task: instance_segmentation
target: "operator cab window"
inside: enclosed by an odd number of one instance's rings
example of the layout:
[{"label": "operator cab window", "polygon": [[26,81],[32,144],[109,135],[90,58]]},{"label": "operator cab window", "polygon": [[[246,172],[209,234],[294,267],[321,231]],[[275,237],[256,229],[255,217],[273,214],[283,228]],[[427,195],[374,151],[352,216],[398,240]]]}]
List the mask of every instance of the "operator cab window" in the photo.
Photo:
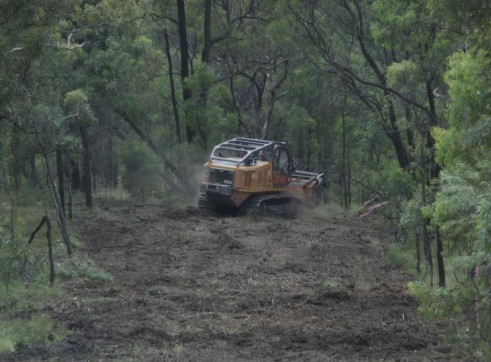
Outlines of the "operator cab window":
[{"label": "operator cab window", "polygon": [[213,157],[224,158],[243,158],[247,153],[246,151],[242,150],[235,150],[223,148],[217,148],[213,154]]},{"label": "operator cab window", "polygon": [[289,159],[288,154],[286,149],[282,147],[276,147],[274,151],[274,158],[273,160],[276,168],[280,170],[283,174],[288,174],[288,167]]}]

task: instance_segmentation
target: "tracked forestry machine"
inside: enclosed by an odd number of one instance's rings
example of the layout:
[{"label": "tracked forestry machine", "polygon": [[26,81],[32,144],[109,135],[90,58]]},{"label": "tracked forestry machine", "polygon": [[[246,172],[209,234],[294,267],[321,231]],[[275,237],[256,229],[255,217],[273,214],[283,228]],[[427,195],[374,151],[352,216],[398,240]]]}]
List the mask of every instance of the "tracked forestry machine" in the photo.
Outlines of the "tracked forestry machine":
[{"label": "tracked forestry machine", "polygon": [[295,217],[303,206],[314,207],[319,204],[321,192],[326,183],[324,172],[298,171],[290,149],[286,142],[280,142],[238,137],[215,146],[205,165],[204,179],[200,186],[200,198],[197,205],[201,211],[214,211],[219,213],[273,215]]}]

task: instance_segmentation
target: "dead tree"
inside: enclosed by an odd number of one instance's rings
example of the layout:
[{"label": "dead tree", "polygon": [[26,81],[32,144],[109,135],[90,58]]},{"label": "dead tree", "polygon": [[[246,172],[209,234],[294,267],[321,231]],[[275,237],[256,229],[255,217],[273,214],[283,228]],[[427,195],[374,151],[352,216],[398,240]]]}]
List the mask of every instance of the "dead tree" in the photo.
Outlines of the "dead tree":
[{"label": "dead tree", "polygon": [[45,162],[46,171],[49,188],[53,201],[55,207],[57,212],[57,219],[64,242],[66,246],[68,255],[71,256],[72,254],[72,247],[69,236],[65,217],[61,203],[60,197],[57,191],[54,179],[51,163],[50,157],[45,153],[43,155]]},{"label": "dead tree", "polygon": [[32,233],[28,242],[29,246],[31,244],[35,236],[46,222],[47,229],[46,236],[48,244],[48,252],[50,267],[50,286],[53,286],[55,277],[54,262],[52,243],[51,231],[52,227],[51,226],[51,222],[47,211],[45,211],[45,214],[40,223]]}]

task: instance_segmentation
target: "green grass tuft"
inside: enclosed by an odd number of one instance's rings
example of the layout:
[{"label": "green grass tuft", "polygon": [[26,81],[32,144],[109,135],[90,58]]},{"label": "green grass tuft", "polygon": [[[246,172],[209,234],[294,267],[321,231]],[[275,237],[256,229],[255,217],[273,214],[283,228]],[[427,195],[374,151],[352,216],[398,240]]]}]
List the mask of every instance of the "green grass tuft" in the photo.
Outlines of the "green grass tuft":
[{"label": "green grass tuft", "polygon": [[111,274],[92,264],[90,260],[85,257],[76,256],[67,260],[62,264],[58,265],[56,269],[56,275],[63,279],[67,279],[71,278],[78,277],[86,278],[90,280],[106,282],[112,282],[113,278]]},{"label": "green grass tuft", "polygon": [[1,320],[2,328],[0,331],[0,353],[13,352],[39,343],[48,344],[56,340],[64,337],[67,333],[62,329],[56,329],[54,321],[48,316],[44,314],[33,315],[31,319],[18,318],[12,319],[5,319]]},{"label": "green grass tuft", "polygon": [[56,340],[63,338],[67,335],[67,330],[56,327],[54,321],[47,315],[41,312],[45,305],[49,305],[55,300],[67,298],[67,294],[57,287],[51,288],[41,285],[32,284],[27,288],[21,283],[10,285],[8,289],[4,287],[0,287],[0,318],[0,353],[6,353],[13,352],[37,343],[48,344]]}]

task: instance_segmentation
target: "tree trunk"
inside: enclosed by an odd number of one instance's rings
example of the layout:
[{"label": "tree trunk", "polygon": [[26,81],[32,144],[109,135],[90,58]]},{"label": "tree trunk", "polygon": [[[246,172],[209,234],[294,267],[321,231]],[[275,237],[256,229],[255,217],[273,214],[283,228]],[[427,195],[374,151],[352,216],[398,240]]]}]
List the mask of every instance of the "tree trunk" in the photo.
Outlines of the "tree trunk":
[{"label": "tree trunk", "polygon": [[[399,164],[400,167],[404,170],[408,170],[411,162],[405,145],[401,135],[401,133],[397,123],[397,116],[392,101],[389,100],[389,117],[391,125],[389,138],[390,138],[394,146]],[[385,95],[388,96],[388,94]]]},{"label": "tree trunk", "polygon": [[[428,232],[428,228],[430,224],[430,219],[426,218],[422,218],[422,223],[421,228],[422,226],[423,245],[426,262],[430,270],[430,285],[433,285],[433,264],[431,251],[431,247]],[[425,170],[424,153],[422,147],[421,149],[422,174],[421,181],[421,185],[422,199],[423,205],[426,205],[426,179],[427,179]]]},{"label": "tree trunk", "polygon": [[180,119],[179,115],[176,95],[174,82],[172,61],[170,52],[170,48],[167,29],[164,28],[165,51],[168,63],[168,71],[170,84],[171,96],[171,101],[174,115],[177,139],[179,144],[182,144],[182,141],[180,125]]},{"label": "tree trunk", "polygon": [[439,281],[439,287],[446,287],[446,281],[444,264],[443,253],[443,242],[440,234],[438,228],[435,232],[436,250],[436,254],[438,271]]},{"label": "tree trunk", "polygon": [[70,167],[71,171],[70,172],[71,186],[72,190],[79,191],[83,191],[79,164],[78,162],[72,159],[70,161]]},{"label": "tree trunk", "polygon": [[71,178],[72,176],[71,163],[68,163],[68,188],[69,186],[68,195],[68,215],[69,219],[72,219],[73,217],[73,199],[72,186],[72,182]]},{"label": "tree trunk", "polygon": [[59,195],[56,189],[50,158],[48,154],[43,154],[45,162],[46,167],[46,171],[49,187],[54,204],[57,211],[57,219],[64,242],[66,246],[68,255],[71,256],[72,254],[72,247],[69,236],[64,213],[63,212]]},{"label": "tree trunk", "polygon": [[46,236],[47,238],[48,246],[48,250],[50,269],[50,286],[53,287],[54,283],[55,275],[54,262],[53,251],[51,233],[51,222],[47,212],[45,212],[45,216],[44,218],[46,222],[47,228]]},{"label": "tree trunk", "polygon": [[[186,23],[185,4],[184,0],[177,0],[178,18],[179,39],[180,47],[181,71],[181,77],[183,93],[183,103],[185,104],[191,97],[191,92],[189,88],[185,85],[185,80],[189,75],[189,56]],[[188,143],[191,143],[194,136],[194,131],[187,122],[186,125],[186,134]]]},{"label": "tree trunk", "polygon": [[39,186],[39,184],[36,169],[35,156],[36,155],[32,154],[29,159],[29,179],[32,187],[34,188]]},{"label": "tree trunk", "polygon": [[209,63],[210,54],[211,50],[211,0],[205,0],[204,3],[205,7],[204,12],[204,41],[202,55],[202,61],[205,63]]},{"label": "tree trunk", "polygon": [[65,205],[65,195],[64,180],[64,176],[63,157],[61,148],[58,147],[56,150],[56,162],[57,166],[58,186],[58,191],[60,198],[61,206],[64,214],[66,214]]},{"label": "tree trunk", "polygon": [[238,136],[242,136],[242,129],[244,129],[245,133],[245,134],[249,136],[249,132],[245,124],[243,123],[242,118],[241,108],[235,94],[234,79],[233,77],[230,77],[229,82],[229,88],[232,98],[237,117],[237,134]]},{"label": "tree trunk", "polygon": [[14,188],[16,193],[20,193],[21,183],[21,179],[20,174],[21,176],[20,155],[20,140],[18,131],[15,127],[12,133],[11,152],[13,158],[12,173],[13,178],[14,182]]},{"label": "tree trunk", "polygon": [[345,123],[344,110],[343,108],[342,115],[342,146],[341,167],[340,169],[341,173],[341,178],[342,200],[342,205],[344,209],[347,209],[346,198],[346,172],[347,174],[345,161],[346,157],[345,155],[346,153],[346,140]]},{"label": "tree trunk", "polygon": [[351,205],[351,200],[350,179],[351,175],[350,174],[349,151],[349,145],[347,139],[347,135],[346,122],[344,109],[343,107],[342,114],[342,147],[341,164],[342,198],[342,202],[344,209],[349,209]]},{"label": "tree trunk", "polygon": [[86,206],[91,209],[93,205],[92,194],[92,187],[91,166],[90,145],[87,130],[85,126],[80,126],[79,129],[81,137],[84,150],[83,155],[83,186],[85,194]]}]

